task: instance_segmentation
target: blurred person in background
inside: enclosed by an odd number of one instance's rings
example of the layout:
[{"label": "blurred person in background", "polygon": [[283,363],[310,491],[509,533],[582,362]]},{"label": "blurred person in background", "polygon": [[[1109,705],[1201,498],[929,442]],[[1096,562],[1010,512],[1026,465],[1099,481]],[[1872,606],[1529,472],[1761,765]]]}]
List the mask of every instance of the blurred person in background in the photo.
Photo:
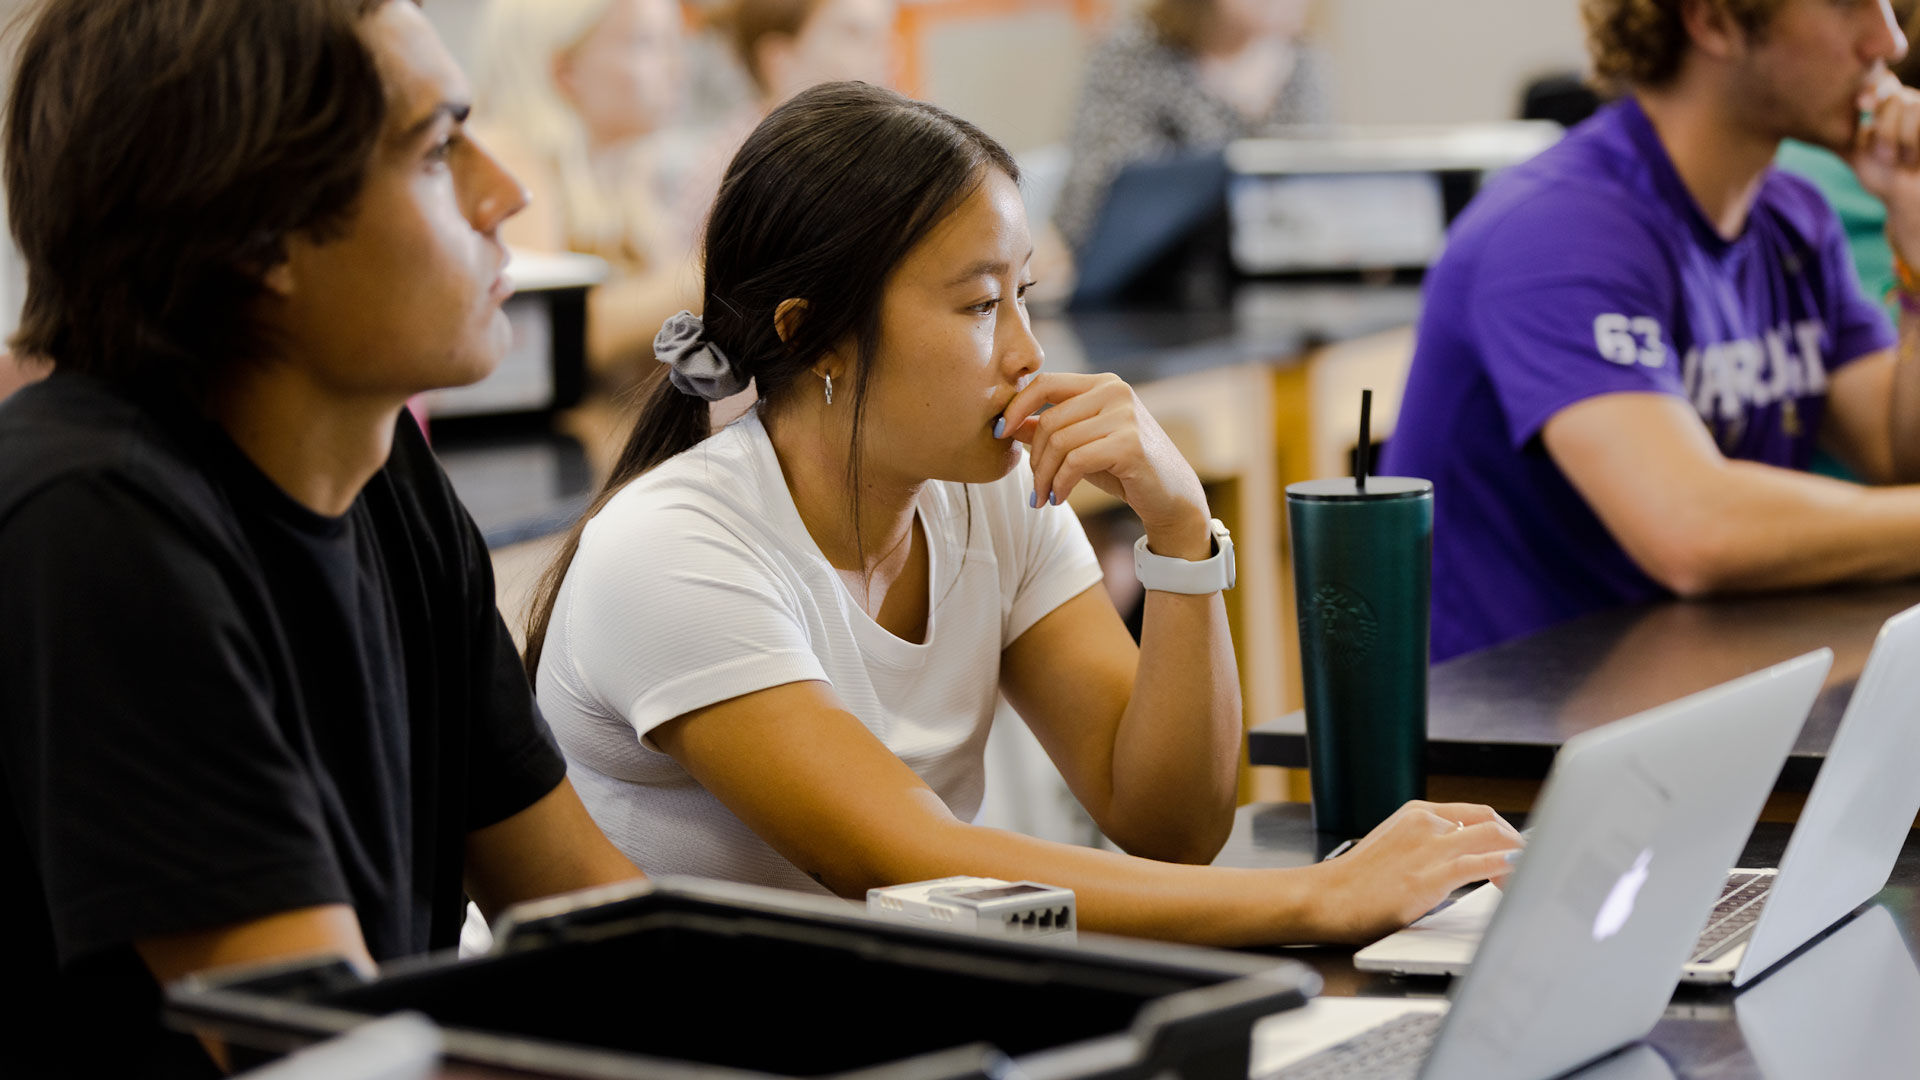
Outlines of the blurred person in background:
[{"label": "blurred person in background", "polygon": [[652,337],[668,314],[698,304],[699,283],[682,230],[669,221],[652,136],[666,124],[676,107],[681,79],[681,13],[674,0],[490,0],[479,33],[475,119],[489,146],[527,187],[533,199],[527,211],[507,222],[502,233],[509,244],[526,249],[585,252],[608,260],[614,276],[590,294],[587,335],[588,359],[595,370],[619,382],[652,370]]},{"label": "blurred person in background", "polygon": [[825,82],[853,80],[889,87],[894,75],[893,35],[896,11],[895,0],[735,0],[716,9],[709,22],[752,83],[752,95],[716,123],[687,132],[663,163],[669,189],[673,191],[671,218],[681,244],[695,250],[727,165],[742,143],[767,114],[800,91]]},{"label": "blurred person in background", "polygon": [[801,91],[824,82],[855,80],[882,86],[892,82],[892,39],[896,10],[894,0],[740,0],[733,7],[727,24],[733,47],[762,94],[756,120]]},{"label": "blurred person in background", "polygon": [[1221,147],[1238,138],[1275,133],[1289,125],[1326,122],[1328,111],[1321,57],[1304,39],[1311,0],[1149,0],[1141,15],[1124,21],[1090,58],[1070,135],[1071,164],[1053,221],[1075,251],[1086,245],[1112,180],[1128,163],[1166,157],[1182,151]]}]

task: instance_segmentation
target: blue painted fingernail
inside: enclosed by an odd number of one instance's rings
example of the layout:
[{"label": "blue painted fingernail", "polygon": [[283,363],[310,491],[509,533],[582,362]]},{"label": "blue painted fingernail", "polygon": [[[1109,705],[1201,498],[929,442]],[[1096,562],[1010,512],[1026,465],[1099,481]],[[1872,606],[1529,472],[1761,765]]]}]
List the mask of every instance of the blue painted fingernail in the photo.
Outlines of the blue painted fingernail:
[{"label": "blue painted fingernail", "polygon": [[1037,491],[1030,493],[1030,508],[1037,508],[1040,504],[1040,497]]},{"label": "blue painted fingernail", "polygon": [[1517,848],[1510,850],[1504,854],[1505,860],[1511,864],[1517,864],[1520,860],[1525,850]]},{"label": "blue painted fingernail", "polygon": [[1051,505],[1059,505],[1060,501],[1060,497],[1056,490],[1055,492],[1050,492],[1049,501]]},{"label": "blue painted fingernail", "polygon": [[997,439],[1005,437],[1006,423],[1005,417],[1001,416],[995,420],[992,430],[993,437]]}]

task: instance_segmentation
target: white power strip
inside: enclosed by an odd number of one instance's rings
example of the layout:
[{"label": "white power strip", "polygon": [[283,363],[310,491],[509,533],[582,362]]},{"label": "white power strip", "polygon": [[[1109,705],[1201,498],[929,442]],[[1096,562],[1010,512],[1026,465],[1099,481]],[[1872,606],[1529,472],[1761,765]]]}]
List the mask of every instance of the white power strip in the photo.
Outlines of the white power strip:
[{"label": "white power strip", "polygon": [[1077,924],[1072,890],[1025,881],[1013,882],[984,877],[959,876],[868,890],[868,913],[899,921],[1009,936],[1074,936]]}]

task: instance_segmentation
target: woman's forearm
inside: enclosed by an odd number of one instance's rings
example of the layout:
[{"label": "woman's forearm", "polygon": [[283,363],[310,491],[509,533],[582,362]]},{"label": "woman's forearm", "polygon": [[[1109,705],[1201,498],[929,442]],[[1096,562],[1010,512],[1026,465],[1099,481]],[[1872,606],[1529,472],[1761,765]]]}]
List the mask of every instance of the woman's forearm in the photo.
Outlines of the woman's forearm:
[{"label": "woman's forearm", "polygon": [[862,897],[867,887],[962,874],[1041,882],[1073,890],[1081,929],[1215,946],[1310,942],[1327,940],[1325,913],[1333,863],[1294,869],[1244,869],[1180,865],[1037,839],[1014,833],[954,821],[927,832],[918,830],[911,842],[892,843],[865,859],[874,865],[858,881],[825,882],[843,896]]},{"label": "woman's forearm", "polygon": [[1113,795],[1108,834],[1130,852],[1173,861],[1206,862],[1216,853],[1230,830],[1236,798],[1242,707],[1235,658],[1222,594],[1198,596],[1152,591],[1148,593],[1134,691],[1116,731],[1113,760]]}]

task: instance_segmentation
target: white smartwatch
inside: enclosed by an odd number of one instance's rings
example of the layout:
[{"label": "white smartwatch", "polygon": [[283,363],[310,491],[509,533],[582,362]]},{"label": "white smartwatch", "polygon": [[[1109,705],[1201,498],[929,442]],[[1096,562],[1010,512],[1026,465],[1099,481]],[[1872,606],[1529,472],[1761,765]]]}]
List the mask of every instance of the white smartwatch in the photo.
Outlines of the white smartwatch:
[{"label": "white smartwatch", "polygon": [[1213,556],[1201,562],[1157,555],[1149,551],[1146,536],[1139,538],[1134,547],[1136,576],[1146,590],[1195,595],[1205,595],[1233,588],[1236,576],[1233,548],[1229,530],[1218,518],[1209,521],[1209,531],[1213,541]]}]

